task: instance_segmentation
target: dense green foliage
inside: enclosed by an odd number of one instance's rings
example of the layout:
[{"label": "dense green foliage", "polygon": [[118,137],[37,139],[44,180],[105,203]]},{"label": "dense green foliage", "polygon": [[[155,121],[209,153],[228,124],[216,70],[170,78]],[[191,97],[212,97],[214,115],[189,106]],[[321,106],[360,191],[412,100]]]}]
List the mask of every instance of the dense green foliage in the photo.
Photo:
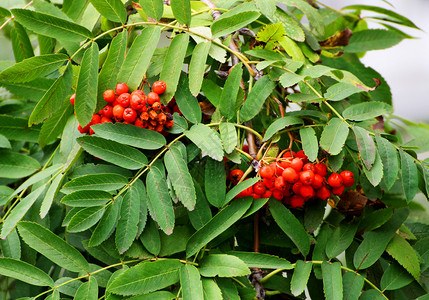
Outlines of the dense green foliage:
[{"label": "dense green foliage", "polygon": [[[33,0],[27,8],[8,10],[0,7],[0,15],[7,24],[1,27],[11,42],[16,62],[0,61],[0,86],[8,91],[0,102],[0,180],[1,230],[0,285],[5,299],[141,299],[305,299],[304,289],[312,299],[428,299],[429,225],[414,222],[410,217],[422,208],[414,201],[416,196],[429,195],[429,163],[416,157],[429,146],[420,137],[428,133],[426,126],[394,118],[390,88],[378,72],[360,62],[365,52],[391,47],[410,37],[399,29],[403,26],[418,29],[413,22],[391,10],[359,4],[338,11],[312,0],[199,1],[171,0],[171,6],[159,0],[122,1],[118,0],[75,0],[53,1]],[[236,197],[261,179],[258,172],[263,163],[272,161],[284,150],[304,151],[310,162],[326,162],[330,172],[349,170],[355,174],[355,183],[343,196],[333,196],[327,201],[314,198],[297,210],[273,198]],[[163,80],[168,86],[160,101],[166,105],[174,98],[181,113],[173,113],[174,126],[162,134],[129,124],[107,123],[92,126],[95,135],[83,135],[79,131],[105,104],[102,93],[123,81],[133,90],[141,88],[147,93],[155,80]],[[229,171],[241,168],[246,176],[236,185],[232,184]],[[371,21],[384,25],[385,29],[371,29]],[[76,98],[74,108],[68,99],[75,92]]]}]

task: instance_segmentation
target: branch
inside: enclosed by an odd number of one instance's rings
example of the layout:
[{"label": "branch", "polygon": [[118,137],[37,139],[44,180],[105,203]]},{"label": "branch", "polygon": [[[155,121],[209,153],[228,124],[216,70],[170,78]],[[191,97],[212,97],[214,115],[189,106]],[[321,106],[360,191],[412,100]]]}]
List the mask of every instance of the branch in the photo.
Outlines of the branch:
[{"label": "branch", "polygon": [[[10,21],[14,19],[14,16],[12,16],[4,22],[0,27],[0,30],[2,30]],[[31,5],[33,4],[33,0],[31,1],[26,5],[21,9],[25,9],[27,8]]]},{"label": "branch", "polygon": [[212,9],[212,16],[213,20],[217,20],[217,18],[219,18],[221,14],[219,10],[218,11],[214,3],[210,0],[201,0],[201,2],[205,3],[208,7]]}]

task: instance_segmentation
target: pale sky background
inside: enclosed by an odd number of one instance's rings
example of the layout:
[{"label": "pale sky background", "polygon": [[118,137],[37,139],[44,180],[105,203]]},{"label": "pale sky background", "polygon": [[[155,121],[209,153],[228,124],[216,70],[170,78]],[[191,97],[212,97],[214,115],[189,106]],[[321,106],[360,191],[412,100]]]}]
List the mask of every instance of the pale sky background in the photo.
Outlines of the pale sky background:
[{"label": "pale sky background", "polygon": [[[419,39],[404,40],[399,44],[387,50],[381,50],[368,52],[362,60],[364,64],[372,67],[380,73],[390,85],[392,91],[395,110],[395,114],[414,121],[422,121],[429,122],[429,19],[428,15],[429,11],[429,0],[391,0],[392,7],[381,0],[322,0],[322,2],[334,8],[339,9],[345,6],[353,4],[364,4],[381,6],[387,8],[404,15],[413,21],[422,31],[401,27],[402,30]],[[4,37],[0,34],[0,60],[13,59],[13,54],[11,50],[9,42],[5,42]],[[21,7],[25,5],[25,1],[21,0],[0,0],[0,6],[9,7]],[[378,25],[371,21],[370,26],[375,28]]]}]

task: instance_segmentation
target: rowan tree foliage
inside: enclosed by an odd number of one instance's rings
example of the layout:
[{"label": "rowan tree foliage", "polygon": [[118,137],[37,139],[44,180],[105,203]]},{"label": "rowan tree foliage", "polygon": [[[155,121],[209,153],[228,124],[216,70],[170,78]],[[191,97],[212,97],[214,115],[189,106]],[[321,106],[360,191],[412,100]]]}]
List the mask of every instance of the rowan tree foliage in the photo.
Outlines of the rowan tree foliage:
[{"label": "rowan tree foliage", "polygon": [[[313,299],[428,299],[429,227],[409,217],[422,208],[414,201],[416,195],[429,196],[429,162],[417,159],[417,153],[428,149],[422,138],[428,127],[394,117],[389,85],[377,71],[359,61],[369,51],[386,49],[412,37],[402,31],[404,26],[419,30],[413,22],[392,10],[370,5],[353,5],[338,10],[312,0],[199,1],[123,0],[32,0],[23,9],[0,9],[3,22],[1,29],[10,40],[16,62],[0,60],[0,85],[4,91],[0,104],[0,180],[1,232],[0,282],[4,299],[305,299],[305,291]],[[127,117],[121,114],[132,98]],[[372,29],[374,24],[381,24],[384,29]]]}]

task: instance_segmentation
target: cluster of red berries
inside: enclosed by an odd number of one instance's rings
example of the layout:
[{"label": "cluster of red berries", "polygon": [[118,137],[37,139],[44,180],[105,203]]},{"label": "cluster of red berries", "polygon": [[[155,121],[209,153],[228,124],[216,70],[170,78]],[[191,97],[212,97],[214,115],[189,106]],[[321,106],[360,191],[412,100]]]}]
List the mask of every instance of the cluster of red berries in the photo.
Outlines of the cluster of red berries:
[{"label": "cluster of red berries", "polygon": [[[326,164],[322,163],[309,163],[306,154],[301,150],[296,153],[292,151],[288,151],[271,163],[264,165],[259,171],[261,180],[240,193],[237,198],[248,196],[253,196],[253,198],[267,198],[272,197],[294,208],[302,207],[307,200],[315,198],[326,200],[330,198],[331,194],[339,196],[343,194],[345,187],[351,187],[354,183],[354,174],[350,171],[345,170],[340,173],[331,173],[328,177],[328,172]],[[231,171],[230,176],[231,183],[237,183],[243,175],[243,171],[238,169]]]},{"label": "cluster of red berries", "polygon": [[[166,88],[166,83],[162,81],[155,81],[152,86],[152,91],[145,95],[142,90],[136,90],[129,94],[129,88],[126,83],[117,83],[115,90],[110,89],[103,92],[103,98],[108,104],[102,109],[98,113],[94,114],[90,123],[83,128],[79,123],[78,130],[82,133],[94,133],[91,126],[101,123],[112,122],[121,122],[156,131],[164,134],[164,129],[169,129],[173,127],[172,113],[176,112],[181,113],[174,99],[166,106],[160,103],[159,95],[165,92]],[[74,93],[69,100],[74,106],[75,97]]]}]

